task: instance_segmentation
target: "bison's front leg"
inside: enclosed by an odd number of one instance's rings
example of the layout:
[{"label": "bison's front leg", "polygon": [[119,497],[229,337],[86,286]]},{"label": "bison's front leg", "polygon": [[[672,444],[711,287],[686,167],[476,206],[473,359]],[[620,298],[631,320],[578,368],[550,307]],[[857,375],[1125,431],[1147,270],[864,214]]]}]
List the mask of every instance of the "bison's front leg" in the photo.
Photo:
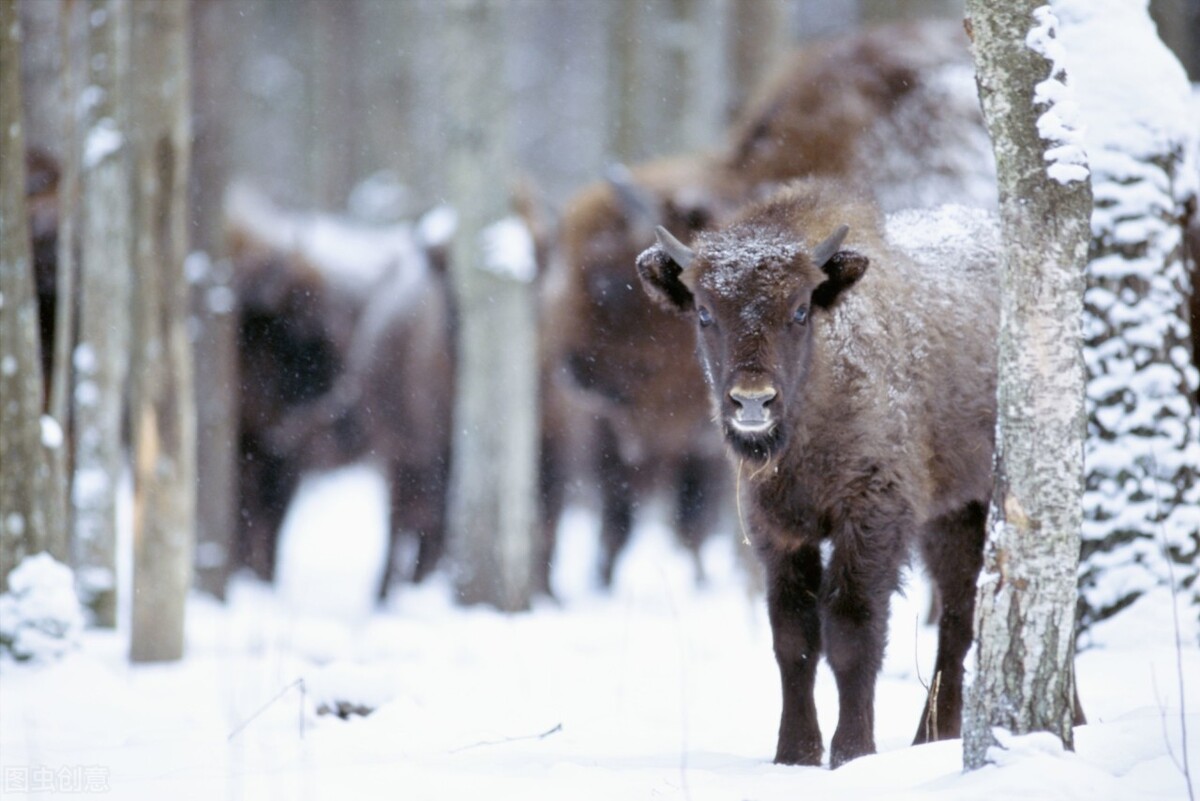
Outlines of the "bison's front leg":
[{"label": "bison's front leg", "polygon": [[822,594],[825,649],[830,666],[835,676],[839,697],[839,722],[831,743],[831,767],[835,768],[854,758],[875,752],[874,731],[874,699],[876,680],[881,667],[886,638],[890,597],[898,585],[900,568],[904,558],[904,539],[895,521],[876,528],[846,524],[835,534],[833,555],[827,570]]},{"label": "bison's front leg", "polygon": [[764,554],[767,583],[767,599],[775,653],[780,673],[782,692],[782,712],[775,762],[783,764],[820,765],[823,747],[814,700],[814,681],[820,653],[820,619],[817,601],[821,578],[821,556],[816,548],[807,547],[790,553],[771,552]]}]

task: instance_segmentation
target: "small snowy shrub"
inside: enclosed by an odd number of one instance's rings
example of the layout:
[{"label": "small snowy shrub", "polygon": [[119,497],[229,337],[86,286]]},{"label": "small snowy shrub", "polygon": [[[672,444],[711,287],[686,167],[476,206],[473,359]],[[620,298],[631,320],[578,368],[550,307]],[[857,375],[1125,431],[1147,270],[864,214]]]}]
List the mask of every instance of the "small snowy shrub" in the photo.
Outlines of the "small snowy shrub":
[{"label": "small snowy shrub", "polygon": [[78,645],[84,622],[83,613],[74,588],[74,577],[71,569],[60,563],[47,553],[40,553],[26,558],[8,576],[9,591],[0,596],[0,653],[7,652],[18,660],[48,661],[58,658]]}]

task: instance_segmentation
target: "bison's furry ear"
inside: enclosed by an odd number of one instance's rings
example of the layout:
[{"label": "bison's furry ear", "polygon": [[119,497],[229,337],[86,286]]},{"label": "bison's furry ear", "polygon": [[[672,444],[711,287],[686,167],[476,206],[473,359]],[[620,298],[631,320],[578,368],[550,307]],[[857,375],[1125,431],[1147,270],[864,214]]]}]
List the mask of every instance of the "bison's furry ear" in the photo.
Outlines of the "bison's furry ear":
[{"label": "bison's furry ear", "polygon": [[869,265],[868,257],[856,251],[850,250],[839,250],[820,267],[829,278],[819,285],[814,292],[812,301],[815,306],[828,309],[834,306],[842,296],[844,292],[858,282],[865,273]]},{"label": "bison's furry ear", "polygon": [[686,286],[682,277],[683,269],[660,245],[655,245],[644,251],[638,258],[636,263],[638,274],[644,289],[651,299],[665,309],[683,314],[694,308],[694,297],[690,289]]}]

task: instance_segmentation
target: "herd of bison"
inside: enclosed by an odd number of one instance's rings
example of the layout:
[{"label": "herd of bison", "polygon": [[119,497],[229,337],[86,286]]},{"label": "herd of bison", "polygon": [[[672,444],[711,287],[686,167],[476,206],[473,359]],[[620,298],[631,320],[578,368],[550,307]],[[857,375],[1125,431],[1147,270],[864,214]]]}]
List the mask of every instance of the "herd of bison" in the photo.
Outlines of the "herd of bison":
[{"label": "herd of bison", "polygon": [[[840,713],[829,756],[833,767],[873,750],[873,696],[885,644],[888,602],[911,550],[921,554],[940,598],[938,681],[917,728],[917,742],[959,735],[963,659],[969,646],[991,473],[995,413],[996,229],[988,210],[996,204],[991,148],[980,116],[965,37],[957,23],[922,23],[877,28],[801,49],[747,107],[719,148],[612,170],[576,194],[552,225],[537,224],[541,394],[541,533],[535,569],[539,591],[550,595],[555,528],[564,505],[582,491],[597,508],[601,533],[600,582],[609,585],[639,509],[653,494],[670,502],[676,531],[703,579],[700,547],[713,529],[734,521],[761,561],[783,696],[777,762],[819,765],[825,752],[812,697],[816,663],[824,654],[838,682]],[[455,309],[445,239],[417,224],[403,255],[371,282],[347,281],[335,267],[231,208],[226,221],[237,315],[238,513],[232,560],[271,580],[283,516],[303,474],[371,458],[387,471],[392,533],[380,599],[399,577],[420,581],[436,568],[444,547],[453,414]],[[50,159],[31,153],[28,183],[43,344],[53,341],[57,169]],[[916,219],[909,210],[960,203]]]}]

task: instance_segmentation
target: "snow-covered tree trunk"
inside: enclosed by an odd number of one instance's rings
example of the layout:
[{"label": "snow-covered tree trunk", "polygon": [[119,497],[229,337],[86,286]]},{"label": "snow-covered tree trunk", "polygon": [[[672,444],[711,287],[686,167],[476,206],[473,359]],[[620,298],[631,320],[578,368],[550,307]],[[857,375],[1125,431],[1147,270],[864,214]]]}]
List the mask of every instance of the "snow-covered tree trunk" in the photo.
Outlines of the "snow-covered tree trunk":
[{"label": "snow-covered tree trunk", "polygon": [[527,609],[532,592],[532,544],[536,523],[538,411],[532,252],[519,265],[484,244],[496,245],[497,223],[508,215],[509,169],[512,159],[506,110],[502,3],[495,0],[452,0],[446,4],[447,107],[450,122],[447,159],[449,196],[459,215],[452,251],[452,275],[458,303],[457,383],[450,495],[449,532],[455,582],[461,603],[487,603],[505,610]]},{"label": "snow-covered tree trunk", "polygon": [[117,490],[124,461],[122,426],[129,366],[130,316],[120,310],[129,309],[132,248],[130,181],[126,96],[129,67],[129,37],[130,3],[126,0],[95,0],[88,5],[89,52],[88,82],[90,101],[82,127],[80,234],[79,333],[72,357],[75,377],[73,434],[75,459],[72,493],[74,515],[73,558],[81,600],[92,609],[96,626],[116,627],[116,572]]},{"label": "snow-covered tree trunk", "polygon": [[1004,251],[1002,255],[996,477],[989,517],[984,566],[978,585],[975,674],[964,707],[964,765],[971,770],[988,762],[997,727],[1019,734],[1047,730],[1072,747],[1075,574],[1079,552],[1085,421],[1081,321],[1092,193],[1053,30],[1054,16],[1035,0],[967,0],[966,9],[981,103],[996,155]]},{"label": "snow-covered tree trunk", "polygon": [[30,231],[25,194],[25,154],[20,77],[21,31],[16,0],[0,0],[0,592],[7,587],[7,576],[25,556],[43,549],[46,538],[47,466],[42,445],[41,422],[44,398],[36,301],[34,293]]},{"label": "snow-covered tree trunk", "polygon": [[1122,610],[1148,589],[1168,581],[1167,557],[1175,561],[1175,578],[1191,588],[1192,600],[1200,600],[1200,481],[1200,421],[1196,406],[1197,373],[1189,359],[1190,335],[1186,302],[1191,288],[1182,253],[1186,202],[1196,192],[1195,138],[1199,132],[1190,110],[1190,86],[1182,67],[1158,37],[1143,0],[1056,0],[1055,6],[1079,103],[1095,193],[1085,321],[1089,431],[1085,460],[1087,469],[1080,590],[1080,622],[1083,627]]},{"label": "snow-covered tree trunk", "polygon": [[134,560],[131,658],[135,661],[173,660],[182,657],[185,601],[190,582],[194,540],[195,476],[195,418],[191,353],[185,328],[188,290],[183,269],[187,250],[186,186],[190,153],[188,102],[189,86],[186,0],[133,3],[132,43],[135,176],[134,259],[137,287],[133,316],[134,328],[132,415],[134,475]]}]

